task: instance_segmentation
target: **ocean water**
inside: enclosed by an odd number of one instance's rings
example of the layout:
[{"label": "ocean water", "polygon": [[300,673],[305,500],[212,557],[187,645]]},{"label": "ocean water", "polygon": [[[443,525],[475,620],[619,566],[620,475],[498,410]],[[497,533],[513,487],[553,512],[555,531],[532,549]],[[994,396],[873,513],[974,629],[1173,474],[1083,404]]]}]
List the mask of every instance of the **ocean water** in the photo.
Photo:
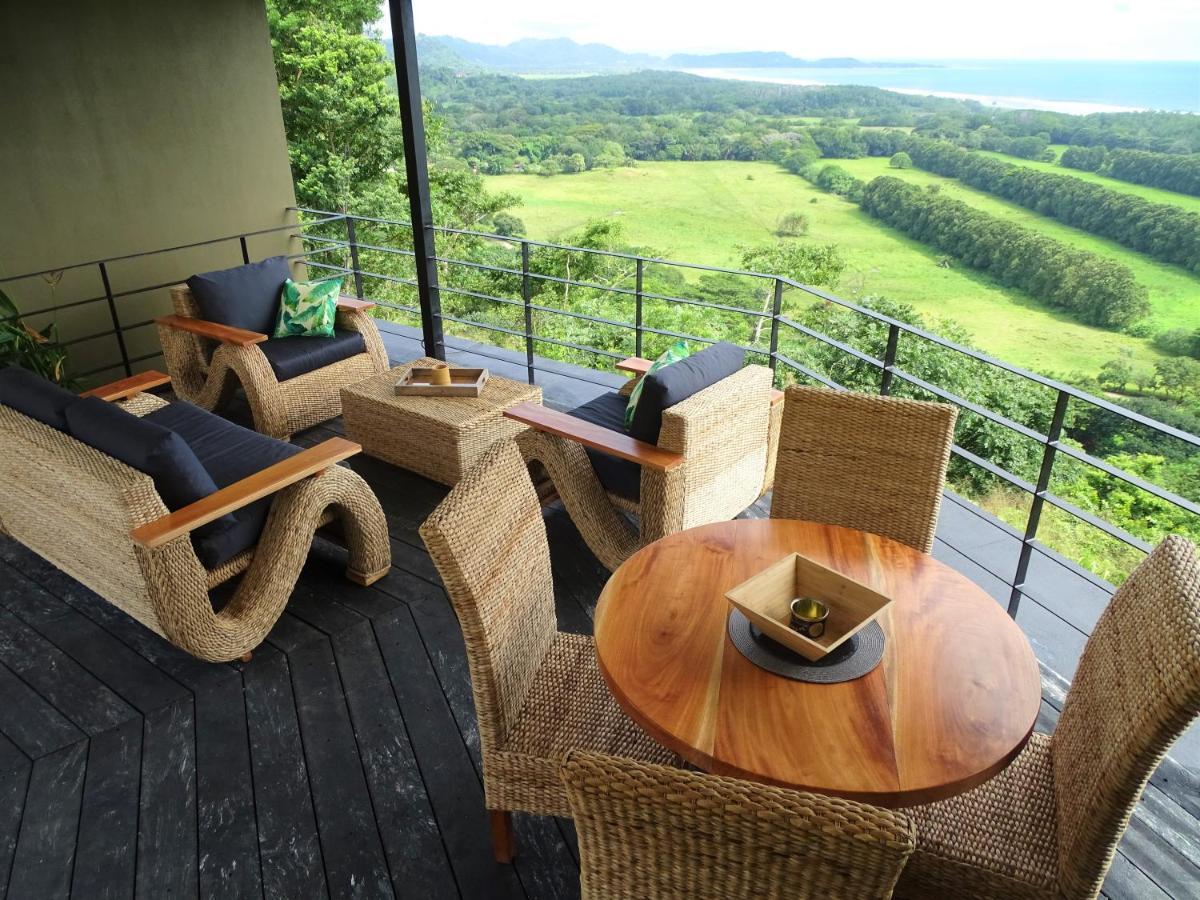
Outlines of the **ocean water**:
[{"label": "ocean water", "polygon": [[692,69],[693,73],[714,77],[801,84],[852,84],[873,86],[905,92],[976,100],[985,104],[1009,108],[1034,108],[1081,114],[1092,112],[1152,109],[1200,113],[1200,61],[1185,62],[1073,61],[989,61],[937,60],[919,68],[876,66],[856,68],[830,68]]}]

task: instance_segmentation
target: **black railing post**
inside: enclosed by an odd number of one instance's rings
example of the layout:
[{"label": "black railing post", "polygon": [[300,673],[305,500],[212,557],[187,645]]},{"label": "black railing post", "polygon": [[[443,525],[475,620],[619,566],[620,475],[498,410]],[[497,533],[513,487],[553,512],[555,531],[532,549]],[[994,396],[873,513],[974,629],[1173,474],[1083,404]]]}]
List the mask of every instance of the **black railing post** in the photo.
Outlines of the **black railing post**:
[{"label": "black railing post", "polygon": [[643,317],[644,259],[639,256],[636,261],[635,290],[635,356],[642,357],[643,353]]},{"label": "black railing post", "polygon": [[782,309],[783,283],[780,278],[775,278],[774,283],[773,308],[771,323],[769,353],[769,365],[773,373],[777,370],[777,364],[779,321]]},{"label": "black railing post", "polygon": [[887,396],[890,392],[893,378],[893,369],[895,365],[900,330],[898,325],[890,324],[884,359],[884,366],[881,377],[880,393]]},{"label": "black railing post", "polygon": [[1036,537],[1045,500],[1045,495],[1048,491],[1058,444],[1061,436],[1070,397],[1065,391],[1059,389],[1051,424],[1046,437],[1041,466],[1027,521],[1008,607],[1008,615],[1015,618],[1020,602],[1031,556],[1033,542]]},{"label": "black railing post", "polygon": [[249,264],[250,260],[248,250],[248,246],[246,236],[244,235],[239,237],[239,242],[243,264]]},{"label": "black railing post", "polygon": [[347,237],[355,287],[355,291],[357,299],[364,299],[364,294],[362,274],[359,258],[355,222],[354,217],[346,214],[345,218]]},{"label": "black railing post", "polygon": [[522,298],[523,302],[527,367],[527,379],[529,384],[535,384],[533,321],[531,304],[532,292],[530,270],[530,247],[528,241],[521,241]]},{"label": "black railing post", "polygon": [[101,262],[99,268],[112,324],[114,329],[124,370],[127,376],[132,376],[131,365],[110,281],[105,263]]},{"label": "black railing post", "polygon": [[445,359],[445,345],[442,325],[434,227],[431,203],[416,42],[416,34],[411,0],[388,0],[393,33],[394,56],[399,98],[408,192],[425,355],[438,359]]}]

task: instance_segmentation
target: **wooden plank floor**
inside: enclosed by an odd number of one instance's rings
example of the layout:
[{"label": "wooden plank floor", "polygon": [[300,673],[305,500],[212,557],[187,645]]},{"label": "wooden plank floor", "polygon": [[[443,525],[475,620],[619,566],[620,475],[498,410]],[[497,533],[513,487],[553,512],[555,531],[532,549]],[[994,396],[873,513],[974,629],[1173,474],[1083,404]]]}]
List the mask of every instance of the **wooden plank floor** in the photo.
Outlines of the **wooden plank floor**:
[{"label": "wooden plank floor", "polygon": [[[519,856],[512,867],[493,862],[483,806],[479,745],[466,662],[458,625],[415,530],[446,489],[372,459],[358,456],[349,463],[373,485],[387,512],[395,565],[389,575],[370,589],[355,587],[342,578],[342,551],[319,540],[286,612],[249,664],[208,665],[180,653],[20,545],[0,537],[0,893],[17,900],[63,897],[380,897],[553,898],[578,896],[577,850],[570,822],[518,815]],[[1167,775],[1156,779],[1139,808],[1104,890],[1110,897],[1196,897],[1200,883],[1200,830],[1196,797]],[[605,575],[560,509],[547,511],[561,629],[587,633]],[[1062,696],[1048,684],[1042,727],[1052,728]],[[299,437],[299,443],[314,443],[340,428],[336,422]]]}]

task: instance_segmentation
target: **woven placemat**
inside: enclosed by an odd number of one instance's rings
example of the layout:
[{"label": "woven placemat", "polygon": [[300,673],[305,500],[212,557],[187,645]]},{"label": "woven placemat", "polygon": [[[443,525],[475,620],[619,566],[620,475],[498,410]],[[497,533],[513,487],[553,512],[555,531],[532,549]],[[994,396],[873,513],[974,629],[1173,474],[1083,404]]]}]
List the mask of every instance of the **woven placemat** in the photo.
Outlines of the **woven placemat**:
[{"label": "woven placemat", "polygon": [[728,631],[733,644],[748,660],[761,668],[783,677],[804,682],[833,684],[852,680],[867,674],[879,664],[883,656],[885,637],[879,622],[871,623],[819,661],[810,661],[767,637],[740,612],[734,608],[729,615]]}]

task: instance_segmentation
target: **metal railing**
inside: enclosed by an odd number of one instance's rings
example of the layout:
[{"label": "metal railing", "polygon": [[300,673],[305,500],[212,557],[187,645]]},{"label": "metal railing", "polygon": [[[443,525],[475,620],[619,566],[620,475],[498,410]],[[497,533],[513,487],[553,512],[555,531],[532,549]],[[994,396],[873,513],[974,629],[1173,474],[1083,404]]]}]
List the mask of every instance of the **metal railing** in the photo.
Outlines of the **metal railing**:
[{"label": "metal railing", "polygon": [[[686,307],[747,318],[765,325],[766,341],[739,344],[749,354],[764,361],[776,374],[777,383],[799,378],[840,390],[844,385],[786,353],[789,339],[798,336],[820,343],[878,373],[877,392],[889,395],[901,383],[1036,443],[1041,453],[1036,479],[1026,478],[956,444],[955,456],[1029,498],[1029,509],[1021,530],[1008,526],[955,492],[947,491],[946,500],[1008,532],[1020,545],[1012,575],[995,571],[971,549],[941,542],[1008,586],[1008,612],[1015,617],[1026,590],[1030,564],[1035,552],[1108,592],[1110,584],[1037,539],[1046,507],[1053,508],[1144,554],[1152,549],[1143,539],[1052,492],[1055,462],[1062,456],[1090,467],[1192,515],[1200,515],[1198,504],[1063,441],[1069,406],[1075,401],[1184,443],[1190,449],[1200,448],[1198,437],[1061,382],[1032,373],[869,308],[777,275],[659,259],[630,253],[571,246],[471,230],[438,227],[435,233],[489,243],[512,252],[514,265],[439,255],[433,259],[446,275],[465,270],[512,281],[512,297],[455,286],[443,275],[439,294],[492,304],[514,311],[513,321],[504,324],[447,312],[437,302],[432,312],[449,331],[479,329],[523,353],[530,383],[542,372],[591,380],[554,366],[536,352],[540,346],[583,354],[610,363],[631,354],[641,355],[648,338],[680,339],[707,344],[726,338],[693,334],[656,325],[648,304]],[[96,267],[104,285],[104,294],[30,312],[29,319],[89,303],[105,303],[112,328],[66,341],[66,345],[112,336],[119,362],[77,374],[80,378],[119,366],[126,371],[158,354],[130,357],[124,335],[152,324],[152,320],[124,322],[120,309],[121,300],[178,283],[192,273],[180,272],[178,279],[114,292],[106,270],[112,262],[225,243],[236,244],[243,262],[249,260],[246,238],[282,231],[304,243],[306,250],[289,255],[315,269],[342,273],[350,278],[356,295],[423,326],[421,306],[395,298],[396,290],[415,295],[417,280],[405,273],[374,271],[363,266],[363,256],[417,262],[414,252],[392,240],[381,244],[359,239],[365,226],[404,231],[409,224],[401,220],[300,209],[304,222],[106,260],[99,260],[1,279],[0,285],[67,269]],[[910,342],[941,349],[1044,389],[1053,399],[1047,427],[1039,430],[905,370],[898,362],[902,346]],[[762,310],[646,290],[649,267],[663,267],[687,273],[739,276],[765,288]],[[878,357],[812,328],[785,313],[785,295],[792,290],[871,321],[887,331],[884,352]],[[631,267],[623,283],[602,284],[536,271],[533,253],[545,251],[622,260]],[[538,282],[624,298],[632,307],[627,320],[536,302]],[[546,315],[630,333],[630,346],[621,352],[537,332],[537,321]],[[493,358],[511,363],[497,348]],[[475,346],[470,352],[487,357],[489,353]]]}]

